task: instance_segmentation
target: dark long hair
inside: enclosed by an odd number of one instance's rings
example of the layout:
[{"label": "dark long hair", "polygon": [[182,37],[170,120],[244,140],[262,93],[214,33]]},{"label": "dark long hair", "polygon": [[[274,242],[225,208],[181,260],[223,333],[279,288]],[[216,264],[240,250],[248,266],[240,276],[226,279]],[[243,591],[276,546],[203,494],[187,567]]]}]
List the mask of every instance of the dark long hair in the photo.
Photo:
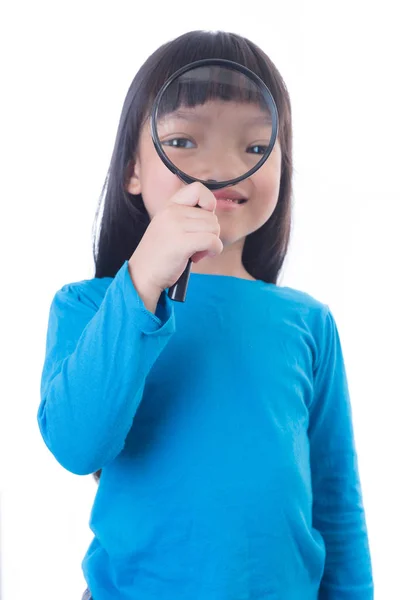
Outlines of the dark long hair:
[{"label": "dark long hair", "polygon": [[[289,95],[282,77],[269,57],[256,45],[240,35],[224,32],[193,31],[185,34],[163,45],[148,58],[134,78],[128,90],[123,106],[110,165],[99,201],[94,224],[93,252],[95,264],[95,277],[114,277],[125,261],[131,257],[146,230],[150,220],[141,195],[132,195],[125,190],[126,184],[131,174],[142,124],[148,115],[156,95],[169,76],[182,67],[197,60],[209,58],[227,59],[241,64],[257,74],[271,91],[278,109],[279,121],[279,138],[282,156],[280,188],[277,206],[268,221],[256,231],[248,235],[245,241],[242,259],[245,268],[253,277],[276,284],[288,249],[291,226],[292,166],[292,133],[291,110]],[[96,480],[102,471],[95,473]]]}]

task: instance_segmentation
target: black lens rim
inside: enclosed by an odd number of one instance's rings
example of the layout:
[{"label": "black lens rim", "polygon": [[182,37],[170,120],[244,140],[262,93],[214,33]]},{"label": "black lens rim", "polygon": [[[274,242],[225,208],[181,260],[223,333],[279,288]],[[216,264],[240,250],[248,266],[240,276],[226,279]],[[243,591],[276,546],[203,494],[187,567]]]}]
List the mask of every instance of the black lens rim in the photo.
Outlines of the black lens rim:
[{"label": "black lens rim", "polygon": [[[188,184],[196,182],[200,182],[211,190],[215,190],[220,189],[234,185],[254,174],[266,161],[270,155],[275,145],[278,134],[279,122],[277,107],[271,92],[264,82],[251,70],[236,62],[224,59],[216,59],[204,59],[190,63],[181,68],[168,78],[159,91],[155,99],[150,116],[150,130],[154,146],[159,156],[163,162],[171,172],[179,177],[183,182]],[[203,66],[221,66],[242,73],[255,83],[261,92],[264,99],[271,113],[272,125],[272,130],[270,143],[266,152],[257,164],[244,174],[236,178],[221,182],[208,181],[193,177],[182,171],[172,163],[164,151],[157,130],[157,119],[161,98],[168,87],[179,77],[186,72]]]}]

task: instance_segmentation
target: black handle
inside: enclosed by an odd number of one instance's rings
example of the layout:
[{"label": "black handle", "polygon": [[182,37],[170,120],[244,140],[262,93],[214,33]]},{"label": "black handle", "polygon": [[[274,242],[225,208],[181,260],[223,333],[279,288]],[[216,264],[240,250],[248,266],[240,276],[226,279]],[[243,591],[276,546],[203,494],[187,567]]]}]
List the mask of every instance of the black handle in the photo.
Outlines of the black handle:
[{"label": "black handle", "polygon": [[175,301],[184,302],[186,297],[187,288],[188,284],[192,261],[190,258],[185,269],[180,277],[177,282],[170,287],[168,293],[169,298]]}]

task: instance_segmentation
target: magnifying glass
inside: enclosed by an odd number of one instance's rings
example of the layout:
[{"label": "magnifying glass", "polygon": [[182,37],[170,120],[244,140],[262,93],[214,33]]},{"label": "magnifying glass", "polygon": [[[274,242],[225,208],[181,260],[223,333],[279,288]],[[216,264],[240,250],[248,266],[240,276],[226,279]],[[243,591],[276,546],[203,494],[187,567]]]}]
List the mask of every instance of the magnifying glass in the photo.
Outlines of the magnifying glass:
[{"label": "magnifying glass", "polygon": [[[273,149],[278,134],[278,112],[272,95],[265,83],[253,72],[240,64],[222,59],[206,59],[191,63],[180,69],[169,78],[157,94],[150,117],[151,134],[156,151],[165,165],[185,183],[189,184],[198,181],[212,191],[235,185],[254,174],[267,160]],[[172,300],[184,302],[192,263],[189,258],[187,267],[175,284],[169,288],[168,295]]]}]

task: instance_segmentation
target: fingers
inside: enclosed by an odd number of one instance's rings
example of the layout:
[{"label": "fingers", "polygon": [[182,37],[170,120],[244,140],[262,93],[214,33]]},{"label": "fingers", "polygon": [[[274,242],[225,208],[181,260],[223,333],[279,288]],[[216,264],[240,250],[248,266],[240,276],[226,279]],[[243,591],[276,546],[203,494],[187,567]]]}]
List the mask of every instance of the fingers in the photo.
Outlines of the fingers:
[{"label": "fingers", "polygon": [[171,199],[171,203],[175,203],[190,206],[198,206],[213,213],[216,208],[216,199],[212,192],[199,182],[195,182],[180,189]]}]

